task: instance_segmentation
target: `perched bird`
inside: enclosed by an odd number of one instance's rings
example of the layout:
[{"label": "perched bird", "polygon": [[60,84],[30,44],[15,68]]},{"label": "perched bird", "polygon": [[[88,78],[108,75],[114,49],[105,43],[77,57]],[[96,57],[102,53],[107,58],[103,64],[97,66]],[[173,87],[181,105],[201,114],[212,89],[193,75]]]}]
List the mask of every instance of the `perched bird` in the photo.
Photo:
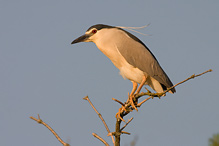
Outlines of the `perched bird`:
[{"label": "perched bird", "polygon": [[[130,94],[130,100],[135,96],[133,95],[139,93],[142,87],[146,84],[150,86],[154,90],[159,93],[164,91],[173,85],[169,78],[160,65],[155,57],[145,44],[142,41],[132,34],[123,29],[119,27],[111,26],[102,24],[98,24],[90,27],[85,33],[85,34],[74,40],[71,44],[82,42],[91,42],[95,43],[99,50],[103,52],[112,62],[120,71],[120,74],[125,78],[129,79],[133,84],[133,88]],[[176,92],[174,87],[168,92],[172,93]],[[137,90],[138,84],[137,83],[141,84]]]}]

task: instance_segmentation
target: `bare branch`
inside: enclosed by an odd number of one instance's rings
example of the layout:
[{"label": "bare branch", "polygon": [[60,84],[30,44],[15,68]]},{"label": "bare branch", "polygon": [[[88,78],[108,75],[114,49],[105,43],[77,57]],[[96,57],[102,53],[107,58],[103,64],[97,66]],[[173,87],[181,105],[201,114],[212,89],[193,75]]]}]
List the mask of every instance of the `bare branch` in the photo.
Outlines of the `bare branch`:
[{"label": "bare branch", "polygon": [[69,144],[64,142],[58,135],[49,125],[42,121],[42,119],[40,119],[39,113],[38,115],[38,119],[35,118],[31,116],[30,118],[33,120],[34,120],[40,124],[42,124],[51,131],[54,135],[59,141],[61,143],[62,143],[63,146],[71,146]]},{"label": "bare branch", "polygon": [[[102,121],[109,135],[110,132],[111,133],[105,121],[102,116],[96,109],[90,100],[88,96],[87,96],[82,99],[87,100],[97,114]],[[115,143],[113,136],[111,135],[112,141],[114,145]]]},{"label": "bare branch", "polygon": [[109,146],[109,144],[99,136],[95,133],[93,133],[91,134],[102,142],[107,146]]},{"label": "bare branch", "polygon": [[212,72],[212,69],[210,69],[206,71],[197,75],[193,74],[192,76],[188,78],[183,81],[182,81],[171,87],[166,90],[165,93],[172,89],[173,88],[191,79],[195,79],[193,78],[198,77],[209,72]]}]

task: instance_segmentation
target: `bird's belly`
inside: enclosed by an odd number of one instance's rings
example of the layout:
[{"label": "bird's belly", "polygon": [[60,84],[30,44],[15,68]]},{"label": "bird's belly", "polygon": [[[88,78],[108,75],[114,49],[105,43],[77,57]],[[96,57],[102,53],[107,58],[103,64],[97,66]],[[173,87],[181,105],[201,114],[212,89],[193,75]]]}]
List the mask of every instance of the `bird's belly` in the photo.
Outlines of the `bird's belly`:
[{"label": "bird's belly", "polygon": [[120,69],[120,74],[124,77],[122,78],[126,78],[132,81],[134,81],[140,84],[142,81],[142,79],[144,75],[143,71],[139,70],[139,69],[134,67],[131,65],[127,63],[128,64],[123,65]]},{"label": "bird's belly", "polygon": [[145,73],[137,68],[136,68],[128,63],[125,59],[119,52],[117,49],[113,50],[109,48],[104,48],[104,49],[100,47],[98,47],[112,62],[120,71],[120,73],[123,77],[125,80],[126,78],[132,81],[134,81],[138,83],[141,83],[143,77]]}]

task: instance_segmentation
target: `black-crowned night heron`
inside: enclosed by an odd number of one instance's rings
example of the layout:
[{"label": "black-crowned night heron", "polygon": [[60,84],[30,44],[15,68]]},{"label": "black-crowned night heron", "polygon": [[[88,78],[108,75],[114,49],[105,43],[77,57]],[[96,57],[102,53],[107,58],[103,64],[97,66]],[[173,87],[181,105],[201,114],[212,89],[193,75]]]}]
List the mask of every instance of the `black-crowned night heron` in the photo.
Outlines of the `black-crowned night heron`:
[{"label": "black-crowned night heron", "polygon": [[[150,86],[154,90],[159,93],[164,91],[173,85],[167,75],[161,67],[155,57],[145,44],[135,36],[119,27],[110,26],[108,25],[98,24],[92,26],[87,30],[85,34],[74,40],[71,44],[82,42],[94,42],[99,49],[105,54],[120,71],[120,74],[125,78],[129,79],[133,84],[133,88],[130,94],[130,100],[136,94],[140,92],[141,88],[146,84]],[[169,92],[174,93],[176,89],[172,88]],[[138,84],[137,83],[141,84],[137,90]]]}]

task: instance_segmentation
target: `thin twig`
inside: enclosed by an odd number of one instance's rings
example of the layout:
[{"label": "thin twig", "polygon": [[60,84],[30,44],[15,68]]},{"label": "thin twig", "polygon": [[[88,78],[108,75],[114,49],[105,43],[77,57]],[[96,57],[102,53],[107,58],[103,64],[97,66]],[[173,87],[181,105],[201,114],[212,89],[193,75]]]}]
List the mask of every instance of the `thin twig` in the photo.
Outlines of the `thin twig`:
[{"label": "thin twig", "polygon": [[42,124],[51,131],[54,135],[59,141],[59,142],[63,144],[63,146],[71,146],[69,144],[64,142],[58,135],[49,125],[42,121],[42,119],[40,119],[39,113],[38,115],[38,119],[35,118],[31,116],[30,118],[33,120],[34,120],[40,124]]},{"label": "thin twig", "polygon": [[109,146],[109,144],[99,136],[95,133],[93,133],[91,134],[102,142],[107,146]]},{"label": "thin twig", "polygon": [[121,134],[125,134],[130,135],[131,133],[125,131],[121,131]]},{"label": "thin twig", "polygon": [[137,107],[139,107],[148,100],[152,98],[153,98],[153,96],[149,96],[149,97],[145,99],[139,103],[138,102]]},{"label": "thin twig", "polygon": [[171,87],[166,90],[165,93],[166,93],[172,89],[173,88],[191,79],[195,79],[193,78],[198,77],[209,72],[212,72],[212,69],[210,69],[206,71],[197,75],[194,74],[188,78],[183,81],[182,81]]},{"label": "thin twig", "polygon": [[133,116],[132,118],[128,120],[128,122],[121,128],[121,132],[133,119]]},{"label": "thin twig", "polygon": [[[102,116],[96,109],[90,100],[88,96],[87,96],[82,99],[87,100],[97,114],[102,121],[108,133],[111,133],[105,121]],[[115,146],[115,142],[113,137],[111,134],[112,141]]]},{"label": "thin twig", "polygon": [[111,99],[117,102],[123,106],[125,106],[125,104],[124,104],[120,101],[114,98]]}]

